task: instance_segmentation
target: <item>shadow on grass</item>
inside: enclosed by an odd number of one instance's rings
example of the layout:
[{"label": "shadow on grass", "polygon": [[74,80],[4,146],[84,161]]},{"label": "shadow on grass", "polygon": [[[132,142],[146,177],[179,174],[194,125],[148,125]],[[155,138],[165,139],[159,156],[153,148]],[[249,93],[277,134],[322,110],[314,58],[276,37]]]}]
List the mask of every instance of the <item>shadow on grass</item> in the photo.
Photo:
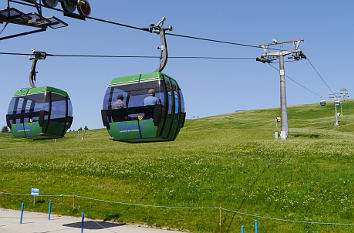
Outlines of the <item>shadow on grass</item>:
[{"label": "shadow on grass", "polygon": [[290,135],[293,136],[295,138],[299,137],[310,138],[318,138],[322,135],[318,134],[303,134],[299,133],[298,134],[294,134]]}]

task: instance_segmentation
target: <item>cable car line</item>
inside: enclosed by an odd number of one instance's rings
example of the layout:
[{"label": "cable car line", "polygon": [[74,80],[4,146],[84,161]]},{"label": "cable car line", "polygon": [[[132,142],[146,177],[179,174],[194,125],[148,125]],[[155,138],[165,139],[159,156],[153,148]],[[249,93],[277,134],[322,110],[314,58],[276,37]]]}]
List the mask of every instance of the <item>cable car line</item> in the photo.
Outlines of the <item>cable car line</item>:
[{"label": "cable car line", "polygon": [[322,81],[324,83],[331,93],[333,93],[333,91],[325,80],[320,73],[312,63],[309,58],[308,56],[307,59],[307,60],[311,66],[314,70],[315,72]]},{"label": "cable car line", "polygon": [[[253,45],[240,43],[224,41],[217,40],[213,39],[198,37],[186,35],[175,34],[173,33],[166,33],[166,35],[178,37],[188,38],[191,39],[207,41],[212,42],[226,44],[235,45],[245,47],[259,48],[263,49],[263,48],[257,45]],[[279,50],[281,49],[270,48],[273,50]]]},{"label": "cable car line", "polygon": [[0,52],[0,55],[9,55],[24,56],[30,56],[33,54],[31,53],[20,53],[6,52]]},{"label": "cable car line", "polygon": [[256,58],[246,57],[206,57],[190,56],[182,56],[178,57],[174,56],[172,56],[168,58],[171,59],[197,59],[214,60],[253,60]]},{"label": "cable car line", "polygon": [[[304,89],[316,96],[320,97],[322,96],[317,93],[308,88],[294,79],[293,79],[287,75],[285,75],[288,79]],[[279,69],[272,65],[268,63],[270,67],[279,72]]]},{"label": "cable car line", "polygon": [[[154,56],[134,55],[102,55],[82,54],[54,54],[46,53],[46,56],[51,57],[71,57],[92,58],[139,58],[154,59],[158,59],[161,57],[159,56]],[[256,58],[246,57],[220,57],[200,56],[170,56],[169,59],[194,59],[215,60],[253,60]],[[4,52],[0,52],[0,55],[30,56],[34,54],[31,53],[20,53]]]},{"label": "cable car line", "polygon": [[[166,31],[166,35],[185,38],[212,42],[239,46],[245,47],[249,47],[263,49],[263,47],[256,45],[247,44],[234,42],[217,40],[208,38],[197,37],[193,36],[170,33],[168,33]],[[126,24],[119,23],[114,21],[97,18],[95,17],[88,16],[85,18],[101,22],[111,24],[118,26],[144,31],[149,32],[149,29],[145,28],[142,28]],[[54,10],[59,12],[63,12],[64,14],[64,10],[56,8],[54,8],[38,3],[36,5],[46,8]],[[32,6],[32,5],[14,0],[10,0],[11,2],[16,3],[22,5]],[[270,50],[277,50],[281,51],[281,49],[271,48],[267,48]]]},{"label": "cable car line", "polygon": [[5,30],[8,25],[8,23],[7,21],[1,30],[0,29],[0,34],[2,34],[4,30]]}]

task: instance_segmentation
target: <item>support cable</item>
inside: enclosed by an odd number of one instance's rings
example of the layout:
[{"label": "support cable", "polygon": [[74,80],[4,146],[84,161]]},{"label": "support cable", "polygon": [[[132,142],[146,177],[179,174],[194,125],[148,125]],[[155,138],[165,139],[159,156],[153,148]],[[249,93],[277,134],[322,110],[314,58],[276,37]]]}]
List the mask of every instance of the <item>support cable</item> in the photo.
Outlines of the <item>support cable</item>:
[{"label": "support cable", "polygon": [[333,94],[333,91],[325,80],[322,76],[318,70],[312,63],[309,58],[308,56],[307,59],[307,60],[318,76],[326,86],[329,90],[331,94],[332,92]]},{"label": "support cable", "polygon": [[[316,96],[320,97],[322,96],[317,93],[308,88],[294,79],[293,79],[287,75],[285,75],[288,79],[304,89]],[[269,63],[268,63],[270,67],[279,72],[279,69]]]},{"label": "support cable", "polygon": [[[187,35],[183,35],[171,33],[166,33],[166,35],[172,36],[185,38],[199,40],[212,42],[226,44],[234,45],[239,46],[246,47],[259,48],[264,49],[261,46],[255,45],[246,44],[234,42],[224,41],[212,39],[199,37],[191,36]],[[281,49],[269,48],[271,50],[279,50]]]},{"label": "support cable", "polygon": [[[88,58],[137,58],[156,59],[160,59],[160,56],[155,56],[133,55],[104,55],[82,54],[54,54],[46,53],[46,56],[51,57],[67,57]],[[246,57],[222,57],[202,56],[171,56],[170,59],[194,59],[215,60],[253,60],[256,58]],[[0,55],[4,55],[23,56],[30,56],[34,54],[30,53],[8,52],[0,52]]]},{"label": "support cable", "polygon": [[0,34],[2,34],[4,30],[5,30],[8,25],[8,22],[6,22],[2,29],[1,28]]},{"label": "support cable", "polygon": [[[166,35],[178,37],[188,38],[191,39],[207,41],[217,43],[227,44],[245,47],[259,48],[262,49],[264,48],[258,45],[253,45],[234,42],[224,41],[207,38],[197,37],[193,36],[185,35],[170,33],[166,33]],[[95,17],[88,16],[85,18],[90,19],[96,21],[115,25],[132,29],[144,31],[149,32],[146,28],[142,28],[126,24],[119,23],[114,21],[97,18]],[[42,7],[54,10],[59,12],[63,12],[64,14],[64,10],[56,8],[49,7],[39,3],[36,3],[36,5]],[[33,6],[33,5],[15,0],[10,0],[11,2],[22,5]],[[267,48],[270,50],[277,50],[281,51],[281,49],[271,48]]]}]

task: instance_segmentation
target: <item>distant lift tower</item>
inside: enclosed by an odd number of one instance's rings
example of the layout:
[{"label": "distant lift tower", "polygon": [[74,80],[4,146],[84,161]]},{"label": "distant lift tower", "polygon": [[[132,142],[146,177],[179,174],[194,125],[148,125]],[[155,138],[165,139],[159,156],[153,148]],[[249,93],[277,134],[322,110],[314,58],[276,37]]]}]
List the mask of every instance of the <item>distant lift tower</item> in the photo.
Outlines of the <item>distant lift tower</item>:
[{"label": "distant lift tower", "polygon": [[[289,41],[279,42],[273,39],[273,43],[263,44],[259,46],[264,49],[264,53],[259,57],[255,60],[264,63],[271,63],[279,59],[280,84],[280,88],[281,120],[281,130],[280,137],[283,141],[289,138],[288,122],[287,112],[286,93],[285,78],[284,61],[284,57],[290,55],[289,59],[297,60],[306,59],[306,57],[300,48],[300,44],[304,41],[303,39],[293,40]],[[269,48],[270,49],[276,50],[274,48],[270,48],[272,46],[283,45],[286,44],[293,44],[294,48],[289,50],[285,50],[279,49],[275,52],[269,52]]]},{"label": "distant lift tower", "polygon": [[340,105],[341,109],[341,113],[340,116],[343,116],[343,110],[342,106],[344,101],[349,98],[349,93],[347,88],[341,88],[339,93],[341,96]]},{"label": "distant lift tower", "polygon": [[330,93],[329,96],[329,98],[334,100],[335,112],[335,121],[334,126],[339,126],[338,118],[338,114],[337,107],[338,106],[340,105],[340,101],[341,95],[338,94],[340,93]]}]

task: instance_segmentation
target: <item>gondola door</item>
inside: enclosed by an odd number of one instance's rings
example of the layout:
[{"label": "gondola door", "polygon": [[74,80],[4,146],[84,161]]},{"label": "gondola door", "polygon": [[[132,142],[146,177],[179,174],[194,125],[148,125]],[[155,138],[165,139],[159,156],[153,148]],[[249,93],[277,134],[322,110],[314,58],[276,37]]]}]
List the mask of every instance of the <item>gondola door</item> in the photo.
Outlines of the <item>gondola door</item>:
[{"label": "gondola door", "polygon": [[173,122],[173,109],[174,102],[173,91],[172,86],[171,79],[165,76],[164,75],[164,79],[166,86],[167,97],[166,102],[166,113],[167,111],[165,122],[161,136],[164,138],[168,138]]},{"label": "gondola door", "polygon": [[168,136],[169,140],[174,140],[178,131],[178,125],[180,113],[180,100],[179,96],[177,83],[173,80],[171,80],[172,88],[173,101],[172,118],[172,125]]},{"label": "gondola door", "polygon": [[[138,114],[140,138],[146,141],[155,141],[159,136],[159,128],[163,128],[162,127],[163,122],[161,122],[162,110],[166,99],[165,94],[164,82],[160,78],[158,79],[147,81],[142,75],[139,84],[139,88],[141,92],[141,96],[144,100],[143,106],[140,106],[140,111]],[[145,104],[145,100],[150,98],[149,90],[154,92],[153,96],[158,101],[151,105],[150,105],[148,100]]]},{"label": "gondola door", "polygon": [[22,91],[21,95],[13,97],[10,103],[9,109],[7,117],[8,124],[14,137],[19,138],[33,137],[40,136],[42,132],[42,128],[39,124],[39,114],[36,110],[36,105],[37,103],[35,98],[39,96],[28,94],[28,90],[24,90],[26,91]]},{"label": "gondola door", "polygon": [[67,129],[68,114],[69,108],[68,97],[61,95],[58,93],[52,92],[48,92],[49,114],[50,115],[49,124],[45,130],[45,133],[49,135],[47,136],[63,137]]},{"label": "gondola door", "polygon": [[12,113],[12,115],[17,117],[12,118],[10,121],[11,126],[11,130],[13,134],[13,136],[18,138],[22,138],[26,137],[26,134],[24,129],[23,118],[20,117],[23,108],[23,104],[25,99],[22,97],[16,97],[18,98],[13,98],[10,104],[9,111],[9,115],[11,111]]},{"label": "gondola door", "polygon": [[27,96],[26,95],[25,101],[23,104],[23,110],[22,112],[24,113],[23,122],[23,127],[25,134],[26,137],[40,136],[42,129],[39,125],[39,123],[37,119],[35,119],[39,117],[34,117],[33,114],[35,105],[35,101]]}]

